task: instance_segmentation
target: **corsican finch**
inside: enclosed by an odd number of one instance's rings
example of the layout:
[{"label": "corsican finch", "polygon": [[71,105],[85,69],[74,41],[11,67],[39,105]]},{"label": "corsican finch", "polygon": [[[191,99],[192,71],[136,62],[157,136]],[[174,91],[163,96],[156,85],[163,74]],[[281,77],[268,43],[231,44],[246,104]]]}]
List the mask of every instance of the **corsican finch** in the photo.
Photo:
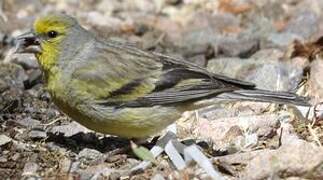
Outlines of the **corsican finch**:
[{"label": "corsican finch", "polygon": [[46,87],[54,103],[65,113],[73,119],[90,129],[103,133],[132,138],[146,137],[155,134],[179,118],[184,111],[199,108],[210,104],[203,104],[195,105],[197,101],[214,97],[220,97],[224,98],[306,105],[306,99],[291,93],[283,92],[274,92],[256,89],[253,83],[246,82],[212,73],[198,66],[182,60],[156,53],[142,50],[126,44],[101,38],[81,27],[75,19],[69,16],[61,14],[52,14],[38,18],[34,23],[32,31],[17,38],[19,46],[16,50],[21,53],[34,53],[44,74]]}]

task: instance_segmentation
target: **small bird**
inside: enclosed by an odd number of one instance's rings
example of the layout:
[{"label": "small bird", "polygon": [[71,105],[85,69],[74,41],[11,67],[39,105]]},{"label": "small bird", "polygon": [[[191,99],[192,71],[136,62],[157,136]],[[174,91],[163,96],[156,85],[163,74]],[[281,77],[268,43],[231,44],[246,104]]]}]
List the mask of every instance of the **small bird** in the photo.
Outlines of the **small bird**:
[{"label": "small bird", "polygon": [[17,53],[31,53],[35,54],[44,76],[46,89],[50,94],[53,101],[62,111],[76,121],[90,129],[99,132],[129,138],[144,138],[156,134],[179,118],[184,111],[200,108],[211,104],[208,103],[196,103],[201,101],[216,97],[227,99],[272,102],[285,104],[308,105],[305,98],[289,92],[276,92],[257,89],[255,84],[212,73],[203,68],[184,60],[149,51],[142,50],[126,43],[102,38],[81,27],[75,18],[64,14],[49,14],[36,19],[30,32],[17,37]]}]

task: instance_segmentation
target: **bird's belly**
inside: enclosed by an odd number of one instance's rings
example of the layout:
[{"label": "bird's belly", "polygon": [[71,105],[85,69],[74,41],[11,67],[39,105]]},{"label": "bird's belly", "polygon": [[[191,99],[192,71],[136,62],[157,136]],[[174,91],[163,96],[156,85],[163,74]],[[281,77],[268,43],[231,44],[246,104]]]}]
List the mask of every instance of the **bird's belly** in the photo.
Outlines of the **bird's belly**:
[{"label": "bird's belly", "polygon": [[54,103],[66,114],[74,120],[86,127],[97,132],[129,138],[141,138],[148,137],[152,135],[156,134],[175,121],[181,117],[181,112],[177,111],[176,108],[164,107],[156,107],[134,108],[128,108],[113,110],[108,108],[95,110],[86,108],[86,106],[80,108],[76,108],[71,106],[66,102],[54,98]]}]

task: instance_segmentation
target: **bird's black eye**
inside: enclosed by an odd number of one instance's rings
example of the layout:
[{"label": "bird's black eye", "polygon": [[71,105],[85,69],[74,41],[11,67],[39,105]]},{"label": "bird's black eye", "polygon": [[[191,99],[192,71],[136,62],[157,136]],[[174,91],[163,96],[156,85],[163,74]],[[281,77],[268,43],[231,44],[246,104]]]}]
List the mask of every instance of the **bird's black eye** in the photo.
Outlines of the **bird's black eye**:
[{"label": "bird's black eye", "polygon": [[53,38],[57,37],[58,33],[55,31],[49,31],[48,33],[47,31],[47,35],[49,38]]}]

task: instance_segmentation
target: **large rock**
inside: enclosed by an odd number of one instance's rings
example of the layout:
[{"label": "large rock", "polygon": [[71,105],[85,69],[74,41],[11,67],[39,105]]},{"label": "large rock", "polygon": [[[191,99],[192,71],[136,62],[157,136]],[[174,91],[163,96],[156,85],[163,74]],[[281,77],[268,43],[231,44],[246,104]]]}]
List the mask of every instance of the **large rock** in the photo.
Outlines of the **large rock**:
[{"label": "large rock", "polygon": [[297,144],[293,146],[284,146],[277,150],[268,151],[252,159],[248,164],[242,176],[243,179],[264,179],[272,177],[273,175],[280,178],[293,177],[302,177],[312,179],[319,179],[323,178],[323,170],[322,172],[323,164],[323,151],[322,147],[315,147],[309,143],[305,142]]},{"label": "large rock", "polygon": [[265,149],[265,150],[254,151],[245,153],[240,153],[219,157],[214,158],[214,161],[234,167],[238,165],[243,168],[237,173],[238,179],[246,179],[250,180],[259,179],[282,179],[294,177],[309,179],[323,179],[323,173],[322,169],[323,163],[323,151],[322,147],[318,147],[314,145],[304,141],[300,141],[292,145],[283,146],[278,149],[274,150]]},{"label": "large rock", "polygon": [[293,17],[292,17],[287,26],[286,31],[287,32],[291,33],[296,34],[306,39],[310,38],[313,34],[317,32],[319,23],[319,19],[317,15],[313,12],[309,11],[304,11],[306,12],[296,13],[297,14]]},{"label": "large rock", "polygon": [[219,58],[210,60],[207,67],[210,71],[215,73],[220,74],[243,80],[250,81],[256,84],[258,88],[270,90],[281,91],[290,91],[295,89],[302,78],[303,69],[292,64],[287,62],[282,62],[264,59],[261,61],[253,59],[227,58]]}]

